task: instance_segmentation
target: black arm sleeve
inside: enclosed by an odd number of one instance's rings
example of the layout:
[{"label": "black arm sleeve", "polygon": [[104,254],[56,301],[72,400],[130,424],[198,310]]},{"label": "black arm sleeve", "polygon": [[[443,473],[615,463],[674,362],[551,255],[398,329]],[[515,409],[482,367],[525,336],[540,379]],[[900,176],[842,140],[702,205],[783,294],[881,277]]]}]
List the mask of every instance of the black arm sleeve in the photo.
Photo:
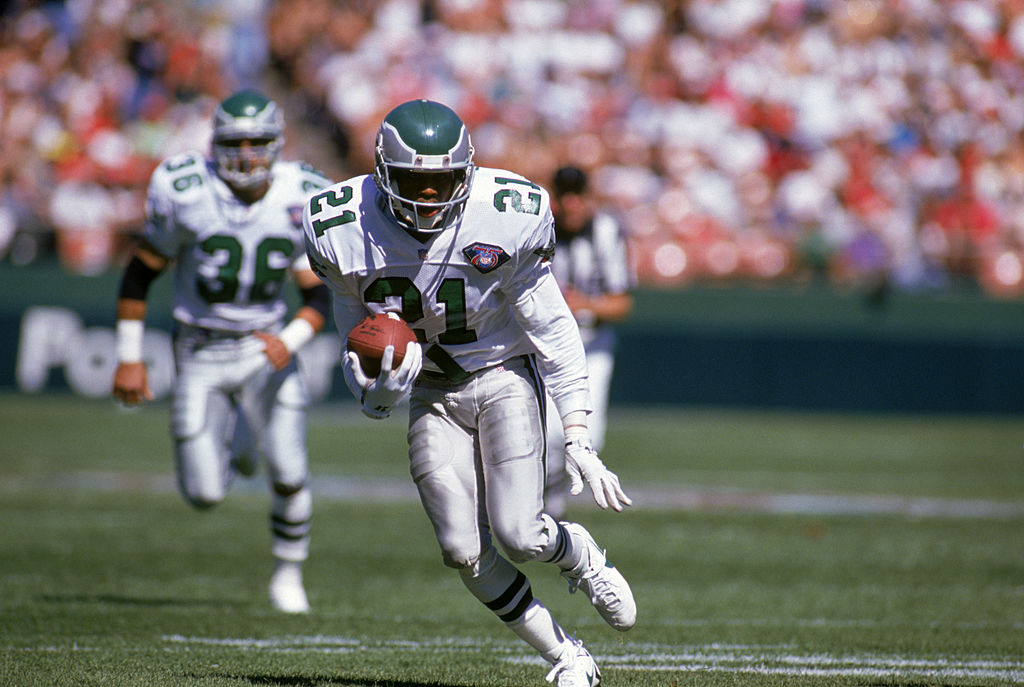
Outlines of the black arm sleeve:
[{"label": "black arm sleeve", "polygon": [[329,316],[330,302],[330,293],[327,286],[323,284],[319,284],[309,288],[301,289],[301,294],[304,306],[311,308],[323,316],[326,322]]},{"label": "black arm sleeve", "polygon": [[118,296],[121,298],[145,301],[151,284],[161,272],[148,266],[137,256],[133,256],[123,273]]}]

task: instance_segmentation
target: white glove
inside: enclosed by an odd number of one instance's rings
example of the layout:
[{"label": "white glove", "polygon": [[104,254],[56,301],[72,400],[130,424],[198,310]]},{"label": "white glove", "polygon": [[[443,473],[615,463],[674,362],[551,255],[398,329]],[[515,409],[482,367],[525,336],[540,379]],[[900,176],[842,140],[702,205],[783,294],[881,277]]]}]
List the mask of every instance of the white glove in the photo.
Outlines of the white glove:
[{"label": "white glove", "polygon": [[342,358],[343,371],[347,385],[361,400],[363,413],[372,419],[383,419],[389,416],[393,407],[399,403],[409,394],[422,366],[422,348],[418,342],[410,342],[407,346],[405,355],[397,370],[391,371],[394,352],[394,346],[386,347],[381,360],[381,371],[376,378],[369,378],[363,371],[357,354],[348,350]]},{"label": "white glove", "polygon": [[611,508],[617,511],[622,511],[624,506],[632,505],[632,501],[622,489],[617,475],[606,468],[586,437],[577,437],[567,440],[565,452],[566,470],[570,479],[570,494],[577,495],[583,491],[584,482],[589,483],[596,502],[601,509]]}]

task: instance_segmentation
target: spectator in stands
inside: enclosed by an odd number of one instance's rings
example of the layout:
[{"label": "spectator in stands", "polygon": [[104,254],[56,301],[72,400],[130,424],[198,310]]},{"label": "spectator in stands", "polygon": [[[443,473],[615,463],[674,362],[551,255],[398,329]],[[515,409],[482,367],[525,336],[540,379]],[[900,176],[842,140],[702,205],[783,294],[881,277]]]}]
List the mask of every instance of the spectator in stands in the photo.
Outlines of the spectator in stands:
[{"label": "spectator in stands", "polygon": [[[245,42],[230,38],[234,3],[97,2],[88,3],[17,3],[0,16],[0,132],[5,148],[0,165],[34,169],[39,188],[50,189],[55,171],[88,145],[80,120],[116,130],[132,128],[153,96],[167,101],[171,122],[183,109],[208,109],[242,79],[259,78],[264,46],[268,62],[289,87],[287,104],[331,142],[338,159],[316,160],[334,176],[367,171],[373,154],[366,144],[384,112],[410,97],[428,97],[455,105],[483,145],[477,154],[481,162],[548,179],[559,160],[574,159],[591,171],[595,194],[620,208],[644,278],[671,284],[690,277],[770,279],[806,273],[808,265],[843,284],[858,284],[879,269],[906,288],[934,287],[959,276],[974,279],[994,250],[1019,250],[1015,144],[1024,134],[1024,6],[983,0],[788,0],[769,4],[741,0],[604,0],[594,3],[541,0],[525,4],[498,0],[297,0],[257,3],[241,18]],[[688,267],[674,275],[658,274],[649,255],[670,243],[691,256]],[[789,268],[751,271],[744,264],[768,244],[784,251]],[[979,217],[994,229],[940,238],[951,214]],[[114,100],[114,117],[96,122],[90,117],[99,90]],[[878,241],[883,262],[848,259],[867,238]],[[709,235],[723,254],[736,259],[706,259]],[[4,170],[0,197],[9,197],[12,172]],[[45,201],[26,204],[46,222]],[[266,46],[252,27],[264,19]],[[929,214],[941,206],[943,220]]]}]

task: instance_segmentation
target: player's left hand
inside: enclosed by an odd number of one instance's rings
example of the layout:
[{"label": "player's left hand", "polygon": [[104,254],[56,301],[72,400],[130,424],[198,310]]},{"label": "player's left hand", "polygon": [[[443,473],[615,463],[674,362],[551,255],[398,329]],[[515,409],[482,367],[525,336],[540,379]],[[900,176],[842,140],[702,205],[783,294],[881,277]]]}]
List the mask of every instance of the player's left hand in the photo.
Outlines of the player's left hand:
[{"label": "player's left hand", "polygon": [[264,331],[257,331],[252,334],[264,342],[264,352],[266,357],[276,370],[281,370],[291,362],[291,354],[285,345],[278,336]]},{"label": "player's left hand", "polygon": [[624,506],[629,506],[633,503],[620,486],[619,477],[605,466],[587,439],[574,438],[566,443],[566,470],[570,479],[570,493],[574,495],[581,493],[585,482],[590,485],[595,501],[601,509],[611,508],[616,511],[622,511]]},{"label": "player's left hand", "polygon": [[403,360],[396,370],[391,370],[395,347],[389,345],[382,354],[380,374],[375,378],[369,378],[363,371],[357,354],[348,350],[343,357],[343,371],[348,385],[361,401],[363,413],[372,419],[383,419],[389,416],[393,408],[409,394],[422,367],[422,347],[417,342],[410,342],[407,346]]}]

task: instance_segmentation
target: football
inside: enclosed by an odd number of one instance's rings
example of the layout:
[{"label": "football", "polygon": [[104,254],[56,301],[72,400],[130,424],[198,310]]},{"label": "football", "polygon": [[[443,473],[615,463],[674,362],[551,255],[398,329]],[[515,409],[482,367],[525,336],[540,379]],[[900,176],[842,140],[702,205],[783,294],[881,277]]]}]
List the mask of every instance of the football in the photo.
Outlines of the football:
[{"label": "football", "polygon": [[392,365],[394,371],[402,361],[408,344],[417,340],[413,331],[395,312],[375,313],[365,318],[350,331],[347,337],[347,349],[357,354],[364,372],[368,377],[375,378],[380,372],[382,355],[389,344],[394,346],[394,355]]}]

